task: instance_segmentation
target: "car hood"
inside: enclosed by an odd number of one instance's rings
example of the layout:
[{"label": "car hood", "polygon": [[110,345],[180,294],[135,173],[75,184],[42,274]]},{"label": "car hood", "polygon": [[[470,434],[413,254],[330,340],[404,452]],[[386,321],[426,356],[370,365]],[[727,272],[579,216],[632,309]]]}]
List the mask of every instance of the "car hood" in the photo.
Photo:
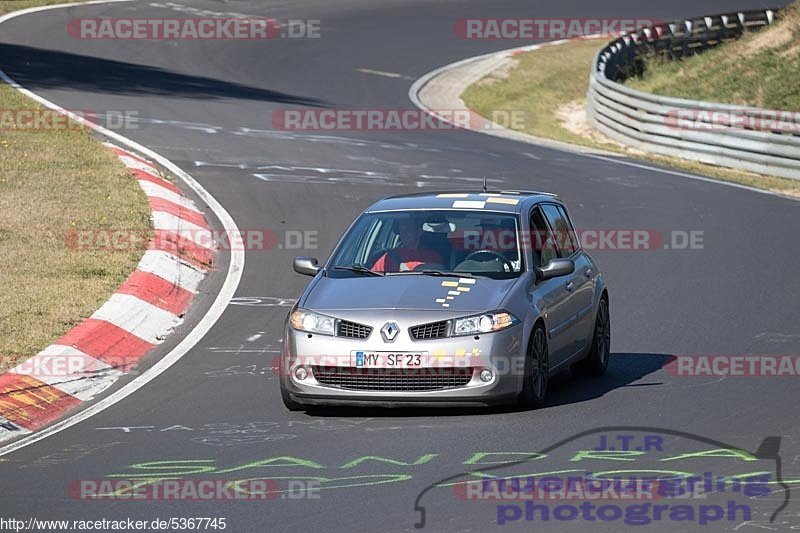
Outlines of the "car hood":
[{"label": "car hood", "polygon": [[398,275],[400,276],[335,278],[321,277],[310,288],[300,303],[303,307],[314,310],[357,310],[380,309],[402,309],[480,312],[499,308],[505,296],[518,279],[502,280],[483,278],[469,278],[441,277],[422,275]]}]

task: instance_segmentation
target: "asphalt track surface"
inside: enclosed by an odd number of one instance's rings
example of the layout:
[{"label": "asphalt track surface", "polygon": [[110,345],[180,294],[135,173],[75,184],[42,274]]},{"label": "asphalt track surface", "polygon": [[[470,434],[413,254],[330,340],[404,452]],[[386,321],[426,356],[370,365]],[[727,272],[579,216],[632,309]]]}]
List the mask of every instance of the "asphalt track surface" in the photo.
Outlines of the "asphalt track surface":
[{"label": "asphalt track surface", "polygon": [[[674,378],[661,369],[666,357],[676,354],[796,354],[800,352],[799,204],[791,200],[464,131],[350,132],[325,133],[273,131],[270,112],[305,106],[364,109],[411,108],[406,92],[415,78],[448,62],[525,43],[504,41],[466,41],[453,37],[452,22],[467,17],[649,17],[667,19],[757,6],[754,2],[685,1],[653,3],[568,0],[552,4],[515,1],[323,1],[287,2],[192,2],[190,7],[280,19],[321,19],[322,39],[210,42],[78,41],[67,36],[65,22],[76,17],[179,18],[181,4],[139,2],[57,9],[20,17],[3,24],[0,36],[0,66],[23,86],[68,109],[136,110],[151,120],[143,128],[122,133],[166,156],[194,176],[231,214],[240,228],[318,232],[318,250],[249,251],[237,298],[205,338],[177,364],[126,400],[67,430],[1,458],[0,507],[3,517],[60,519],[226,517],[230,531],[412,531],[420,516],[414,501],[428,486],[480,466],[495,475],[656,467],[652,460],[715,448],[703,438],[754,451],[766,436],[779,436],[782,478],[800,479],[800,422],[797,378]],[[577,227],[703,231],[703,250],[595,251],[610,287],[613,330],[611,366],[604,379],[556,378],[547,407],[537,410],[322,410],[289,414],[280,401],[277,377],[271,372],[289,299],[297,297],[309,279],[292,273],[291,256],[305,253],[324,259],[348,223],[371,202],[386,195],[432,188],[475,188],[485,174],[493,185],[557,192],[569,205]],[[198,479],[293,478],[324,477],[318,499],[258,501],[78,501],[67,496],[70,481],[148,475]],[[655,426],[692,435],[664,435],[664,454],[647,453],[631,462],[600,460],[569,461],[577,451],[599,446],[597,433],[566,443],[536,462],[529,455],[583,432],[627,433],[606,426]],[[422,495],[428,531],[486,531],[496,529],[497,502],[462,502],[450,488],[436,487]],[[800,505],[790,502],[772,525],[767,521],[786,495],[776,483],[774,495],[753,501],[753,523],[723,520],[701,527],[697,523],[653,522],[647,530],[782,530],[799,523]],[[670,461],[668,469],[720,475],[777,470],[776,462],[694,457]],[[619,530],[621,523],[576,520],[549,523],[518,521],[502,529]],[[203,299],[178,336],[202,314]],[[391,78],[356,70],[369,69],[401,74]],[[528,464],[502,465],[498,461],[528,460]],[[216,279],[205,286],[212,299]]]}]

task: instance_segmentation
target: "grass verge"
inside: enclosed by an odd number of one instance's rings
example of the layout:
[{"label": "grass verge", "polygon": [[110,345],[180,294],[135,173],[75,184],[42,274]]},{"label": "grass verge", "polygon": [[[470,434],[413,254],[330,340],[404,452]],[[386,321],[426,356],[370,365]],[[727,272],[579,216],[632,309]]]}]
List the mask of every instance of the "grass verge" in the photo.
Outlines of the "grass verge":
[{"label": "grass verge", "polygon": [[34,7],[65,3],[69,0],[0,0],[0,15],[2,15],[10,12]]},{"label": "grass verge", "polygon": [[[561,45],[551,46],[516,55],[510,69],[496,71],[467,88],[461,96],[467,106],[486,117],[491,117],[494,111],[524,110],[526,118],[520,131],[536,136],[610,151],[676,169],[794,196],[800,196],[800,183],[794,180],[724,168],[687,160],[651,154],[627,148],[601,135],[588,126],[583,112],[591,63],[596,52],[605,42],[598,40],[576,40]],[[742,68],[732,69],[740,74]]]},{"label": "grass verge", "polygon": [[747,34],[737,40],[694,56],[674,61],[668,61],[651,58],[646,61],[644,75],[630,80],[626,83],[633,88],[658,94],[698,100],[712,100],[718,102],[780,110],[800,110],[800,2],[795,2],[780,12],[776,23],[764,30]]},{"label": "grass verge", "polygon": [[[84,129],[36,129],[14,128],[7,122],[0,122],[0,288],[0,373],[44,348],[97,309],[115,290],[137,265],[143,251],[78,250],[68,246],[66,236],[73,230],[125,229],[146,234],[151,230],[148,201],[135,180],[116,157]],[[9,117],[16,111],[40,108],[32,101],[0,81],[0,112]],[[0,1],[0,14],[22,8],[59,2],[39,1]]]}]

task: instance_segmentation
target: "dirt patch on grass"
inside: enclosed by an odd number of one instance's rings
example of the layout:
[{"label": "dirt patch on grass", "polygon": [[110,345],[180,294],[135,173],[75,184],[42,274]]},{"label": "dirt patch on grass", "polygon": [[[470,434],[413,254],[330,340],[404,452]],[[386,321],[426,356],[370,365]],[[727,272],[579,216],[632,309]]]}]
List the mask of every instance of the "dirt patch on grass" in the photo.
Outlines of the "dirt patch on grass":
[{"label": "dirt patch on grass", "polygon": [[485,77],[477,82],[480,85],[484,86],[491,85],[499,81],[508,79],[514,69],[518,67],[519,63],[515,58],[507,58],[500,67],[494,70],[490,75]]},{"label": "dirt patch on grass", "polygon": [[768,31],[762,31],[756,34],[750,39],[742,43],[742,49],[745,55],[749,56],[768,49],[780,48],[795,40],[793,29],[790,24],[780,24]]},{"label": "dirt patch on grass", "polygon": [[625,149],[625,146],[607,137],[590,126],[586,113],[585,104],[585,100],[575,100],[559,105],[554,111],[555,115],[562,127],[571,132],[593,142],[601,144],[612,145]]}]

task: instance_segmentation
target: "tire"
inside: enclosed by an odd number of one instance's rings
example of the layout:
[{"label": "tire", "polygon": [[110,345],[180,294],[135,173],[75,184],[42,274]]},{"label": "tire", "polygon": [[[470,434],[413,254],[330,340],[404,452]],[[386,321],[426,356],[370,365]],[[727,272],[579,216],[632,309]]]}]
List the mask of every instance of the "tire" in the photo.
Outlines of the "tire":
[{"label": "tire", "polygon": [[284,404],[286,408],[290,411],[302,411],[306,409],[305,405],[298,402],[292,399],[290,395],[283,385],[281,383],[281,397]]},{"label": "tire", "polygon": [[610,357],[610,337],[611,329],[609,308],[607,299],[604,295],[599,302],[597,315],[590,348],[588,355],[582,360],[571,367],[576,373],[585,375],[600,376],[606,372]]},{"label": "tire", "polygon": [[532,331],[525,362],[523,387],[518,397],[518,404],[523,407],[536,408],[544,405],[549,385],[549,355],[545,330],[541,324],[537,324]]}]

